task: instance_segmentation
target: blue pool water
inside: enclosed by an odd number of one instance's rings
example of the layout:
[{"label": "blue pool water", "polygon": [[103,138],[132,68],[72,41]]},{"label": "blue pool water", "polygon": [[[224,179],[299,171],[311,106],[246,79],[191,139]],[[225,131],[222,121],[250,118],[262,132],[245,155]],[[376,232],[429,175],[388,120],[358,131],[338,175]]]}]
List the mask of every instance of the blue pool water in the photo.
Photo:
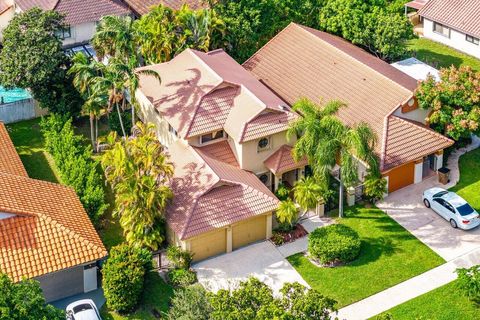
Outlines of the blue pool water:
[{"label": "blue pool water", "polygon": [[0,86],[0,101],[1,103],[3,97],[3,103],[8,103],[27,99],[31,98],[31,97],[30,93],[26,90],[22,89],[16,89],[6,90],[4,87]]}]

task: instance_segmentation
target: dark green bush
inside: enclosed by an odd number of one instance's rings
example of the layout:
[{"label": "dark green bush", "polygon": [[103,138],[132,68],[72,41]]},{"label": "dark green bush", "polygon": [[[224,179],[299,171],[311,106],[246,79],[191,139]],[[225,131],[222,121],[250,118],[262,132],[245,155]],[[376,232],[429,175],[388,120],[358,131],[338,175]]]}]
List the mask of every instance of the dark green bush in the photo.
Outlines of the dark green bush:
[{"label": "dark green bush", "polygon": [[103,278],[103,287],[107,305],[111,309],[123,313],[132,311],[137,304],[143,291],[145,275],[152,269],[152,256],[150,251],[123,243],[111,249],[109,257],[102,270]]},{"label": "dark green bush", "polygon": [[105,202],[105,195],[102,177],[98,170],[98,164],[92,158],[92,150],[90,144],[85,144],[83,136],[75,135],[71,119],[59,115],[53,114],[41,120],[41,130],[44,136],[47,151],[51,154],[59,171],[62,182],[66,185],[71,187],[75,190],[92,222],[96,223],[108,206]]},{"label": "dark green bush", "polygon": [[361,247],[361,241],[357,233],[353,229],[341,224],[335,224],[329,226],[318,228],[311,233],[308,238],[308,251],[311,256],[319,260],[322,264],[339,263],[346,263],[354,260],[359,256]]},{"label": "dark green bush", "polygon": [[283,201],[288,199],[289,198],[290,190],[282,183],[280,183],[276,192],[275,193],[275,194],[280,201]]},{"label": "dark green bush", "polygon": [[175,290],[174,296],[171,300],[171,308],[168,310],[167,319],[172,320],[197,320],[210,319],[210,315],[212,310],[208,297],[207,291],[200,285],[195,285]]},{"label": "dark green bush", "polygon": [[171,284],[176,287],[184,287],[192,284],[196,282],[197,281],[197,277],[195,272],[191,270],[187,269],[173,269],[168,272],[168,276]]},{"label": "dark green bush", "polygon": [[193,257],[192,253],[174,245],[170,245],[167,249],[166,254],[167,259],[170,261],[175,269],[188,269],[190,268]]},{"label": "dark green bush", "polygon": [[[108,115],[108,123],[110,130],[115,131],[116,131],[119,136],[123,135],[118,115],[119,114],[115,111]],[[130,110],[126,110],[121,113],[122,115],[123,124],[125,129],[126,134],[128,135],[131,133],[132,125],[131,112]]]}]

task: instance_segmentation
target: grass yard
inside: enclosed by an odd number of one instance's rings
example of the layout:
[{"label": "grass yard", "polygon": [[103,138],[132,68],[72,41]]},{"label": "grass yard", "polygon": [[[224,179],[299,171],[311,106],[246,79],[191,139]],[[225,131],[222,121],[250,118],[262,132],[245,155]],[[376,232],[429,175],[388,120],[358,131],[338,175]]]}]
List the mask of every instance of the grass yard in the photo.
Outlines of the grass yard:
[{"label": "grass yard", "polygon": [[450,283],[402,304],[391,309],[386,312],[391,314],[395,320],[427,319],[444,320],[455,320],[459,319],[466,320],[474,320],[479,319],[480,311],[480,307],[470,301],[465,297],[461,293],[456,287],[456,281]]},{"label": "grass yard", "polygon": [[173,291],[172,287],[165,283],[161,277],[155,272],[151,272],[146,279],[145,288],[139,309],[130,315],[124,316],[108,310],[106,304],[100,311],[103,320],[152,320],[157,319],[153,312],[154,309],[161,314],[168,311],[169,303],[170,299],[173,295]]},{"label": "grass yard", "polygon": [[458,67],[461,66],[469,66],[475,70],[480,71],[480,60],[466,54],[460,52],[452,48],[425,38],[417,38],[409,41],[408,48],[417,53],[416,57],[423,62],[430,63],[434,62],[438,63],[438,67],[450,67],[452,64]]},{"label": "grass yard", "polygon": [[359,258],[348,265],[332,268],[320,268],[311,263],[303,254],[294,255],[288,258],[290,262],[312,288],[318,289],[321,293],[338,301],[338,307],[342,307],[367,297],[431,269],[444,263],[445,261],[382,211],[375,208],[354,207],[346,210],[346,216],[338,222],[353,228],[360,235],[362,242],[361,254]]},{"label": "grass yard", "polygon": [[478,211],[480,211],[480,149],[476,149],[460,157],[459,165],[460,171],[460,180],[458,184],[449,190],[457,193],[466,200]]}]

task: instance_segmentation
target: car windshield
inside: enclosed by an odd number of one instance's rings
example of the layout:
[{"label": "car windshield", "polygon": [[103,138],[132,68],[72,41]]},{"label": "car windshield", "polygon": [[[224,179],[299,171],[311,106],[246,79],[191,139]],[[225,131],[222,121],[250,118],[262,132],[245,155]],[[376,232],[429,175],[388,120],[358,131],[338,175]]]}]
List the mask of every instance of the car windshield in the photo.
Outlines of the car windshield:
[{"label": "car windshield", "polygon": [[459,212],[461,216],[466,216],[473,213],[474,211],[474,209],[467,203],[464,204],[456,208],[458,212]]},{"label": "car windshield", "polygon": [[433,195],[434,198],[441,197],[447,194],[449,192],[447,191],[441,191]]},{"label": "car windshield", "polygon": [[74,314],[76,314],[83,311],[93,309],[93,307],[89,304],[81,304],[79,305],[78,305],[74,307],[73,306],[73,310]]}]

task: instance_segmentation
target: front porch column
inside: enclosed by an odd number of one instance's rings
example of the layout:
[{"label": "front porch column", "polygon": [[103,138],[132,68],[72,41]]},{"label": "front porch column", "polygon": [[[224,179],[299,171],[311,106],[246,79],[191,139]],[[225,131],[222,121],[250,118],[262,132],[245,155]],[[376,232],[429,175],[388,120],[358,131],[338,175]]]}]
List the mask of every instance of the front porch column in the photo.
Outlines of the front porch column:
[{"label": "front porch column", "polygon": [[266,225],[266,239],[270,239],[272,236],[272,213],[270,213],[266,215],[266,220],[267,218]]},{"label": "front porch column", "polygon": [[227,239],[226,240],[226,249],[227,253],[232,252],[233,248],[233,242],[232,231],[232,227],[230,226],[227,227],[226,235]]},{"label": "front porch column", "polygon": [[324,200],[317,202],[316,211],[316,215],[320,217],[324,216],[325,214],[325,205],[323,201]]},{"label": "front porch column", "polygon": [[302,167],[297,170],[299,170],[298,179],[299,180],[300,180],[305,177],[305,167]]},{"label": "front porch column", "polygon": [[349,206],[353,206],[355,203],[355,189],[356,188],[351,187],[347,188],[347,205]]},{"label": "front porch column", "polygon": [[281,177],[279,177],[276,175],[274,175],[274,191],[273,189],[274,193],[277,189],[278,190],[279,185],[281,182]]},{"label": "front porch column", "polygon": [[423,178],[423,158],[415,161],[414,176],[414,183],[417,184],[421,182]]},{"label": "front porch column", "polygon": [[439,150],[435,155],[435,160],[436,158],[435,165],[435,170],[437,171],[441,168],[443,167],[443,150]]}]

